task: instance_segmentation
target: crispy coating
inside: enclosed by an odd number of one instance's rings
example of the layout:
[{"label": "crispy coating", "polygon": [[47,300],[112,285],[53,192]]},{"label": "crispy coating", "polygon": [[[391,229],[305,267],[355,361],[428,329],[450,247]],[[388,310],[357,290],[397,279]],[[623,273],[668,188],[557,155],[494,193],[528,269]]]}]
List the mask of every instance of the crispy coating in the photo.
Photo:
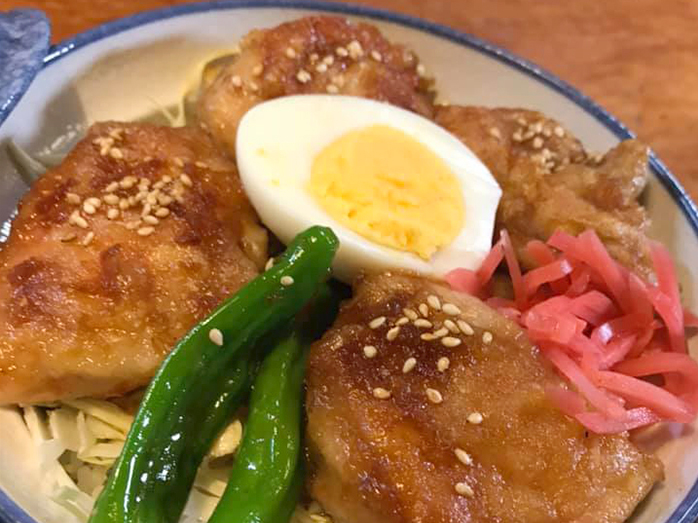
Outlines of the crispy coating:
[{"label": "crispy coating", "polygon": [[651,273],[646,234],[650,221],[638,199],[648,180],[647,147],[634,140],[625,141],[599,158],[588,155],[579,141],[555,121],[537,112],[520,109],[498,109],[452,106],[437,108],[436,121],[455,135],[475,152],[490,169],[502,187],[503,194],[497,216],[497,226],[508,230],[521,258],[530,265],[523,247],[531,239],[545,240],[558,228],[577,235],[589,227],[595,229],[613,256],[624,265],[649,278]]},{"label": "crispy coating", "polygon": [[234,156],[236,128],[245,111],[262,101],[286,95],[317,93],[336,93],[377,99],[411,110],[428,117],[433,115],[433,93],[429,91],[430,83],[423,75],[416,56],[404,46],[392,44],[373,26],[330,16],[311,16],[282,24],[272,29],[251,31],[242,41],[239,55],[216,61],[204,72],[198,110],[200,121],[230,154]]},{"label": "crispy coating", "polygon": [[21,202],[9,240],[0,253],[0,404],[48,401],[80,396],[101,397],[119,395],[147,384],[159,364],[179,338],[223,300],[256,274],[266,258],[267,237],[242,190],[234,165],[214,149],[209,138],[201,130],[163,128],[145,124],[97,123],[61,164],[38,180]]},{"label": "crispy coating", "polygon": [[[356,285],[354,298],[343,307],[333,328],[311,348],[307,378],[308,445],[311,464],[310,492],[338,523],[490,522],[553,523],[576,522],[612,523],[624,521],[662,475],[662,465],[655,457],[641,453],[624,435],[602,436],[588,435],[580,424],[559,412],[546,400],[545,387],[559,382],[520,328],[475,298],[454,292],[440,284],[413,276],[387,273],[368,277]],[[453,303],[462,311],[457,317],[429,307],[428,320],[435,326],[423,329],[410,322],[402,326],[392,342],[387,337],[406,307],[418,312],[419,304],[427,303],[429,294],[438,297],[441,304]],[[465,319],[474,331],[472,335],[448,332],[462,343],[450,348],[440,340],[423,340],[420,335],[438,329],[447,320]],[[391,392],[388,399],[378,399],[373,393],[377,386]],[[368,325],[374,318],[386,316],[386,323],[373,329]],[[402,370],[408,358],[415,358],[417,364],[407,374]],[[455,449],[465,450],[473,463],[459,460]],[[366,345],[375,346],[377,354],[370,358],[363,353]],[[462,490],[462,495],[455,490],[458,483],[466,483],[473,491]],[[438,368],[438,361],[447,356],[448,368]],[[442,403],[432,392],[429,400],[427,388],[440,392]],[[482,423],[471,416],[474,412],[483,415]],[[487,344],[487,331],[493,337]]]}]

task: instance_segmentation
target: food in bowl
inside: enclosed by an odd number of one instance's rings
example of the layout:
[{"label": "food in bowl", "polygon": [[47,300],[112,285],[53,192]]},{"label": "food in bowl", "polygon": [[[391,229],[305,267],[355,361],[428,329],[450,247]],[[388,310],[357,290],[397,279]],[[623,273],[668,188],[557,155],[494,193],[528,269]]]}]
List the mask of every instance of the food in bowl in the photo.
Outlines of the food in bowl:
[{"label": "food in bowl", "polygon": [[[6,287],[3,296],[7,333],[0,359],[2,403],[35,403],[23,408],[30,429],[79,486],[55,499],[86,517],[96,496],[92,522],[202,516],[186,494],[220,522],[232,508],[257,521],[483,521],[518,518],[527,521],[625,520],[663,475],[661,461],[637,447],[628,432],[668,420],[688,422],[695,418],[697,365],[685,351],[685,328],[696,320],[681,307],[676,277],[667,251],[646,237],[648,218],[638,199],[648,177],[646,147],[631,140],[600,156],[592,155],[559,123],[533,111],[435,105],[434,84],[413,52],[385,40],[375,28],[333,17],[310,17],[252,33],[241,42],[239,51],[213,61],[204,70],[194,120],[181,129],[117,122],[97,124],[60,166],[44,173],[24,199],[3,253]],[[301,381],[291,379],[308,349],[306,498],[297,506],[303,468],[298,407]],[[331,326],[309,335],[303,325],[335,310],[320,297],[352,292]],[[321,282],[330,266],[353,290],[326,289]],[[242,400],[254,382],[248,413]],[[139,390],[158,371],[141,400]],[[291,245],[283,256],[277,240]]]}]

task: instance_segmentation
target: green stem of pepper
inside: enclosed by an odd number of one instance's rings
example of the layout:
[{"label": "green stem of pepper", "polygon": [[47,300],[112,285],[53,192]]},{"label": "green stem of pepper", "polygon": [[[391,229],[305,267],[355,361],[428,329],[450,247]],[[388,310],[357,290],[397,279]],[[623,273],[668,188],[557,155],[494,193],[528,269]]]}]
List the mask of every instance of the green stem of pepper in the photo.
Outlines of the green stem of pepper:
[{"label": "green stem of pepper", "polygon": [[[262,336],[283,326],[301,310],[328,275],[331,263],[338,246],[337,238],[329,228],[313,227],[297,236],[273,267],[250,282],[186,335],[168,356],[148,388],[122,450],[90,517],[89,523],[175,523],[179,520],[200,463],[217,435],[238,408],[248,389],[251,352]],[[218,328],[223,334],[223,346],[216,345],[209,338],[210,329]]]}]

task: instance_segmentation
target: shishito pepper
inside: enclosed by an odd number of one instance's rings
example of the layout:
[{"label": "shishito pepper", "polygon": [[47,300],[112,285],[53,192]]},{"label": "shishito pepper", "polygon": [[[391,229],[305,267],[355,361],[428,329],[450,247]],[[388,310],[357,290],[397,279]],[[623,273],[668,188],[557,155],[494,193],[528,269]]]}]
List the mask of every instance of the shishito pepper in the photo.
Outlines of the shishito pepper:
[{"label": "shishito pepper", "polygon": [[309,309],[309,316],[297,326],[293,326],[264,361],[256,378],[250,400],[249,412],[241,445],[237,452],[227,487],[208,523],[286,523],[291,517],[299,495],[302,481],[301,447],[301,428],[305,366],[309,346],[329,325],[336,315],[339,297],[325,284]]},{"label": "shishito pepper", "polygon": [[338,246],[338,240],[330,228],[312,227],[296,237],[273,267],[250,282],[186,335],[165,360],[147,390],[119,457],[111,471],[104,489],[100,495],[90,518],[89,523],[174,523],[178,521],[200,464],[215,438],[229,420],[248,391],[253,349],[261,337],[287,324],[313,296],[320,285],[328,276],[331,263]]}]

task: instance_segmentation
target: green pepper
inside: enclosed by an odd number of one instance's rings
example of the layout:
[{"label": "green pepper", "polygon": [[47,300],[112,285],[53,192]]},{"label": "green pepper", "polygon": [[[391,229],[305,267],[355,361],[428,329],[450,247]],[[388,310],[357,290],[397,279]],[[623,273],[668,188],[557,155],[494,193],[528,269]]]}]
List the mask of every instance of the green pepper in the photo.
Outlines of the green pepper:
[{"label": "green pepper", "polygon": [[249,389],[251,364],[256,343],[265,335],[287,324],[313,296],[319,286],[327,277],[339,241],[329,228],[312,227],[296,237],[273,267],[250,282],[186,335],[165,360],[147,390],[120,455],[92,512],[89,523],[174,523],[179,520],[200,463],[214,440],[239,406]]},{"label": "green pepper", "polygon": [[237,452],[227,487],[208,523],[285,523],[289,520],[297,502],[300,491],[296,484],[302,482],[301,463],[301,427],[305,365],[309,346],[329,325],[336,315],[339,299],[326,284],[307,312],[307,317],[301,325],[292,328],[264,361],[256,378],[250,400],[249,413],[240,447]]}]

